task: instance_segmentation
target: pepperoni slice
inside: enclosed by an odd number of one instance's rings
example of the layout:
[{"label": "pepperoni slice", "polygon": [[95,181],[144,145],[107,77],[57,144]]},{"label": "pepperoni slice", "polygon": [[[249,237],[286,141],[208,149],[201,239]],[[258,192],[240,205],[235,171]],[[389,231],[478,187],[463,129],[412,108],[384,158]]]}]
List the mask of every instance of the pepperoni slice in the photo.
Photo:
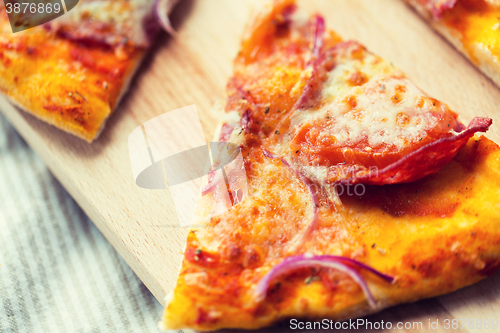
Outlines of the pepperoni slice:
[{"label": "pepperoni slice", "polygon": [[400,74],[394,73],[372,78],[362,85],[347,92],[344,97],[328,102],[322,101],[323,105],[312,112],[309,120],[300,125],[290,145],[299,164],[315,167],[326,167],[328,171],[325,181],[332,183],[361,183],[381,185],[414,181],[438,171],[453,158],[475,132],[485,132],[491,124],[491,118],[475,118],[467,128],[457,120],[457,115],[442,103],[427,96],[409,80]]},{"label": "pepperoni slice", "polygon": [[344,183],[363,183],[377,185],[386,184],[405,183],[414,181],[423,177],[437,172],[452,160],[458,152],[476,132],[486,132],[492,123],[492,118],[475,117],[466,129],[457,134],[441,138],[424,146],[401,158],[395,162],[380,170],[371,170],[365,174],[349,178],[342,181]]}]

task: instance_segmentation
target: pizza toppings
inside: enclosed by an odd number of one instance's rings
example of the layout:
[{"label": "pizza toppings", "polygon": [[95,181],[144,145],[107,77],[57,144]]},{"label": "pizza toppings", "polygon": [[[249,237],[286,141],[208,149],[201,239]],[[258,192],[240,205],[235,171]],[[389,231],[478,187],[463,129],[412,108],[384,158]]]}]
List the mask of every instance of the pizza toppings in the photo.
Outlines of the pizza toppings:
[{"label": "pizza toppings", "polygon": [[318,222],[319,217],[318,210],[319,206],[319,202],[317,193],[316,188],[313,183],[297,170],[292,167],[288,162],[274,154],[273,154],[266,150],[263,150],[263,155],[268,158],[280,160],[283,165],[297,175],[298,179],[307,187],[311,196],[311,200],[313,208],[311,221],[310,222],[302,233],[298,235],[295,239],[291,241],[292,247],[287,251],[292,253],[300,250],[300,249],[311,233],[316,227]]},{"label": "pizza toppings", "polygon": [[348,275],[357,283],[364,293],[371,307],[377,309],[377,304],[367,285],[366,281],[357,269],[363,269],[390,283],[395,283],[395,278],[380,272],[364,264],[346,257],[326,255],[318,255],[304,254],[302,255],[289,257],[279,264],[273,267],[259,282],[254,290],[255,300],[259,302],[263,301],[266,297],[267,291],[272,280],[280,276],[285,275],[293,271],[304,268],[316,267],[334,269],[342,272]]},{"label": "pizza toppings", "polygon": [[437,172],[444,166],[449,163],[458,152],[476,132],[486,132],[492,123],[492,119],[487,118],[475,117],[465,130],[451,136],[444,137],[428,144],[401,158],[395,162],[382,169],[369,170],[364,172],[359,172],[357,176],[342,180],[342,183],[361,183],[378,185],[383,184],[390,184],[411,182],[415,180]]},{"label": "pizza toppings", "polygon": [[246,63],[250,63],[258,59],[261,55],[273,47],[273,40],[283,27],[285,27],[290,21],[289,19],[295,10],[295,0],[273,0],[267,7],[265,11],[256,13],[256,17],[251,20],[251,25],[245,30],[242,43],[242,46],[238,57]]},{"label": "pizza toppings", "polygon": [[[438,171],[453,158],[475,132],[485,132],[491,124],[491,118],[475,118],[467,128],[456,119],[457,116],[444,105],[433,99],[423,96],[410,94],[415,85],[405,79],[383,79],[384,83],[370,84],[362,89],[362,93],[328,105],[325,112],[306,122],[298,129],[289,149],[296,153],[298,163],[316,167],[327,167],[327,174],[324,181],[332,183],[340,182],[345,183],[391,184],[401,182],[411,182]],[[383,93],[376,87],[384,87]],[[419,167],[414,166],[416,161],[420,162]]]},{"label": "pizza toppings", "polygon": [[414,7],[417,11],[438,32],[470,60],[479,69],[495,83],[500,87],[500,43],[499,32],[500,24],[499,20],[500,16],[500,0],[455,0],[450,8],[444,11],[438,11],[438,13],[428,4],[430,0],[405,0],[410,6]]},{"label": "pizza toppings", "polygon": [[152,15],[152,5],[150,1],[145,0],[123,1],[99,1],[86,1],[79,4],[72,10],[63,16],[46,24],[45,28],[56,33],[60,36],[72,40],[94,44],[102,44],[112,46],[117,46],[130,43],[138,47],[148,47],[153,39],[148,34],[146,27],[146,23],[152,21],[145,18]]},{"label": "pizza toppings", "polygon": [[312,46],[311,55],[306,67],[299,80],[303,80],[304,81],[302,93],[301,95],[293,107],[293,109],[303,109],[308,107],[312,102],[315,99],[318,87],[322,80],[321,75],[324,68],[323,62],[325,61],[321,51],[324,45],[324,41],[325,25],[323,17],[319,15],[315,15],[310,21],[310,25],[312,31],[311,35],[313,39]]},{"label": "pizza toppings", "polygon": [[[459,126],[455,114],[435,100],[425,97],[414,84],[405,78],[385,76],[368,81],[363,86],[356,86],[315,112],[316,116],[302,124],[295,135],[294,142],[301,151],[303,159],[311,162],[328,163],[334,165],[338,163],[357,164],[373,164],[380,167],[393,161],[413,150],[416,145],[422,145],[449,134]],[[373,158],[376,153],[377,159]]]},{"label": "pizza toppings", "polygon": [[114,0],[110,1],[98,0],[83,1],[66,14],[44,25],[47,30],[52,31],[63,37],[71,40],[93,44],[100,44],[115,47],[126,45],[131,45],[135,47],[146,48],[150,46],[158,30],[159,24],[169,33],[173,32],[167,16],[177,1],[173,0],[159,0],[155,2],[147,0],[134,0],[128,1]]},{"label": "pizza toppings", "polygon": [[496,8],[500,7],[500,0],[419,0],[425,8],[431,12],[433,16],[436,20],[442,19],[445,13],[456,7],[459,3],[465,7],[474,8],[488,8],[486,7]]},{"label": "pizza toppings", "polygon": [[[284,23],[280,28],[275,25],[267,31],[266,44],[267,51],[252,44],[252,52],[237,63],[237,73],[228,86],[230,93],[227,111],[239,110],[242,120],[251,113],[251,119],[245,127],[245,133],[259,140],[266,139],[265,145],[277,155],[286,159],[294,169],[298,170],[311,180],[320,184],[357,183],[361,182],[380,185],[414,181],[436,172],[452,159],[472,134],[471,130],[462,136],[456,137],[465,127],[446,105],[428,96],[391,64],[372,54],[356,41],[340,42],[336,36],[325,32],[324,19],[316,14],[302,27],[297,27],[284,18],[290,12],[287,8],[282,10],[287,13],[278,20],[272,16],[266,19]],[[410,163],[418,159],[425,159],[426,163],[420,168],[409,168]],[[486,118],[480,126],[471,126],[478,131],[485,131]],[[307,41],[290,32],[297,28]],[[254,33],[244,46],[256,38]],[[283,40],[289,34],[295,38]],[[283,73],[284,77],[277,77],[277,73]],[[450,140],[438,141],[445,138],[455,138]],[[278,149],[272,147],[281,142]],[[302,62],[297,61],[297,57],[303,58]],[[287,144],[290,150],[283,150]],[[404,158],[412,153],[412,158]],[[225,134],[224,139],[231,138]]]},{"label": "pizza toppings", "polygon": [[[310,172],[307,175],[322,183],[357,183],[362,182],[379,185],[413,181],[438,171],[455,156],[458,151],[476,131],[484,132],[489,128],[489,119],[476,120],[463,135],[457,136],[466,127],[458,121],[457,115],[444,104],[428,96],[398,70],[369,53],[361,46],[355,42],[339,43],[330,54],[335,57],[335,68],[328,73],[328,77],[322,85],[320,97],[307,109],[292,115],[288,156],[293,156],[290,161],[299,169],[315,169],[323,174],[321,180]],[[425,159],[426,163],[416,168],[407,167],[417,159]],[[396,173],[404,169],[406,174],[400,173],[396,178]],[[375,174],[385,176],[376,178]]]}]

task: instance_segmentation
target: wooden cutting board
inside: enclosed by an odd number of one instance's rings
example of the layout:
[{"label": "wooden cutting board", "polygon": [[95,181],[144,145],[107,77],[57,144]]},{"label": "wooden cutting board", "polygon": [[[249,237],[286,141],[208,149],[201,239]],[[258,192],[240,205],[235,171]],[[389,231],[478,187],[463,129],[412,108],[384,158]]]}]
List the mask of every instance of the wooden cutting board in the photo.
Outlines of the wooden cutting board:
[{"label": "wooden cutting board", "polygon": [[[211,140],[216,124],[215,114],[211,110],[216,101],[224,98],[225,85],[232,71],[232,60],[238,51],[240,37],[253,1],[233,0],[183,0],[174,11],[174,25],[178,32],[176,37],[161,36],[132,83],[130,91],[109,121],[103,135],[91,145],[51,127],[16,109],[1,98],[0,108],[29,144],[46,163],[53,173],[142,280],[160,302],[174,286],[187,229],[166,227],[173,218],[172,200],[168,190],[147,190],[137,187],[133,180],[128,151],[128,136],[132,130],[146,121],[166,112],[192,104],[196,104],[207,140]],[[378,54],[393,62],[429,94],[449,104],[467,122],[477,115],[488,116],[495,120],[487,136],[500,143],[500,90],[432,30],[411,10],[398,0],[304,0],[298,3],[303,11],[320,13],[325,16],[328,27],[333,28],[346,39],[356,39]],[[449,295],[389,309],[370,317],[370,321],[410,322],[423,322],[423,331],[436,332],[457,331],[444,328],[444,319],[500,320],[500,275],[498,274],[482,282]],[[439,320],[439,330],[429,329],[428,322]],[[269,331],[284,331],[285,325]],[[482,331],[467,328],[463,331]],[[413,331],[394,329],[390,331]]]}]

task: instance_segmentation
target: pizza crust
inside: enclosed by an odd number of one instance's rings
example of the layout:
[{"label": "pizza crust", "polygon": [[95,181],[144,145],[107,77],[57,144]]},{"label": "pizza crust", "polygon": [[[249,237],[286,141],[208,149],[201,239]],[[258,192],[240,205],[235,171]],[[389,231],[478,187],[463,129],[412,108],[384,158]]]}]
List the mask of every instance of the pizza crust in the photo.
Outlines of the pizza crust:
[{"label": "pizza crust", "polygon": [[0,80],[1,93],[17,108],[45,122],[79,138],[91,143],[99,137],[106,125],[108,119],[127,91],[134,76],[140,67],[142,60],[147,53],[144,49],[132,63],[132,68],[125,78],[118,97],[114,108],[108,103],[97,100],[95,104],[90,106],[90,110],[99,114],[103,117],[99,127],[95,130],[87,130],[84,126],[80,126],[71,122],[63,120],[56,115],[53,115],[36,102],[38,96],[26,94],[17,94],[14,96],[8,92],[5,88],[11,84],[2,78]]},{"label": "pizza crust", "polygon": [[431,26],[454,46],[459,51],[476,66],[498,86],[500,86],[500,64],[498,56],[495,55],[489,50],[479,43],[472,43],[471,48],[472,56],[470,53],[463,45],[460,32],[457,31],[447,26],[443,21],[434,19],[431,12],[424,7],[418,0],[404,0]]},{"label": "pizza crust", "polygon": [[[137,58],[134,63],[132,68],[129,73],[125,78],[125,81],[118,96],[116,103],[115,108],[120,104],[125,95],[129,89],[132,81],[135,75],[139,70],[143,60],[147,53],[145,49]],[[90,141],[84,138],[87,142],[91,143],[97,139],[98,139],[100,135],[104,129],[109,118],[114,110],[111,110],[109,117],[104,120],[102,124],[97,131],[93,139]]]}]

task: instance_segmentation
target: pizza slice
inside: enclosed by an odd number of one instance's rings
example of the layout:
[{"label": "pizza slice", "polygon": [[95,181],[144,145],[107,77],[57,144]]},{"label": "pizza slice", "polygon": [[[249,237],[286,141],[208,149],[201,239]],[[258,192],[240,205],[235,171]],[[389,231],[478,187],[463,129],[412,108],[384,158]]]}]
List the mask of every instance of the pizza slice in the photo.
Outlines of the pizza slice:
[{"label": "pizza slice", "polygon": [[[275,0],[256,14],[245,33],[241,49],[235,61],[234,74],[228,84],[228,100],[216,138],[239,146],[247,179],[247,195],[239,198],[230,187],[232,206],[224,213],[206,218],[204,226],[190,232],[175,290],[167,298],[162,324],[167,329],[193,328],[202,331],[226,328],[257,329],[288,318],[304,318],[341,320],[363,316],[393,305],[447,293],[476,282],[494,273],[500,266],[500,219],[496,211],[500,190],[500,147],[486,138],[474,136],[478,132],[486,132],[492,119],[475,117],[466,127],[444,103],[428,96],[394,66],[353,41],[344,41],[326,27],[320,15],[304,19],[295,13],[293,0]],[[222,177],[209,176],[200,201],[200,212],[209,212],[220,200],[220,188],[225,186]],[[230,185],[232,176],[230,169],[227,175]]]},{"label": "pizza slice", "polygon": [[[133,75],[145,55],[161,25],[171,31],[167,16],[167,12],[175,1],[169,0],[158,1],[146,0],[123,1],[119,0],[81,0],[76,7],[62,16],[43,25],[15,33],[4,33],[0,35],[0,90],[17,106],[42,120],[89,142],[97,138],[108,118],[126,91]],[[0,25],[3,32],[11,29],[7,13],[8,8],[2,4],[0,8]]]},{"label": "pizza slice", "polygon": [[500,2],[496,0],[404,0],[409,4],[436,30],[442,35],[477,66],[485,74],[498,85],[500,85]]}]

